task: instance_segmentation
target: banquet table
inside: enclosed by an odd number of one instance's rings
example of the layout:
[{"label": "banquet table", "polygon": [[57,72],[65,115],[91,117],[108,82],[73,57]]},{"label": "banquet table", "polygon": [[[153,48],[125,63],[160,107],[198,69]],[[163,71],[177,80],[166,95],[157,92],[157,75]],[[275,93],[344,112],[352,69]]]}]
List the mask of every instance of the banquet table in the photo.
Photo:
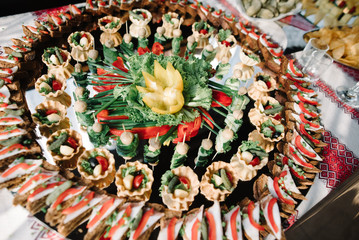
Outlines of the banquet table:
[{"label": "banquet table", "polygon": [[[359,110],[351,107],[341,102],[335,94],[335,90],[339,85],[352,86],[359,80],[359,70],[334,62],[320,77],[320,79],[314,83],[320,101],[321,121],[325,129],[323,141],[328,144],[324,149],[322,154],[324,159],[319,166],[321,173],[317,174],[314,185],[310,189],[306,196],[307,200],[303,201],[297,208],[295,213],[289,219],[290,226],[298,220],[355,172],[359,164],[359,140],[358,136],[359,130]],[[36,218],[30,215],[23,207],[12,207],[12,195],[6,188],[0,191],[0,239],[65,239],[64,237]],[[5,46],[10,44],[11,37],[22,36],[21,24],[32,24],[34,19],[44,17],[48,12],[65,10],[67,6],[55,9],[51,9],[9,16],[0,18],[0,46]],[[305,43],[302,37],[305,32],[318,28],[299,14],[289,16],[274,23],[280,26],[286,35],[287,41],[287,49],[303,48]],[[241,17],[235,0],[219,0],[215,2],[211,1],[203,1],[210,4],[215,8],[220,8],[232,13],[237,17]],[[292,53],[290,57],[298,57],[300,52]]]}]

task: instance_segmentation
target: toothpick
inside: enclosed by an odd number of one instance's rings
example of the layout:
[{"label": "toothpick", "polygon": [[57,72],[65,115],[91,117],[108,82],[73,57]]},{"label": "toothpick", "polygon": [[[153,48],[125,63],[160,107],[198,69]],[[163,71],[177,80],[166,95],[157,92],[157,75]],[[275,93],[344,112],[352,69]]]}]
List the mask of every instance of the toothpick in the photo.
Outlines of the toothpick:
[{"label": "toothpick", "polygon": [[156,140],[157,142],[159,135],[159,131],[156,136],[155,142]]},{"label": "toothpick", "polygon": [[76,88],[78,88],[78,85],[76,79],[74,77],[74,83]]},{"label": "toothpick", "polygon": [[152,171],[153,173],[154,169],[154,165],[151,165]]},{"label": "toothpick", "polygon": [[126,131],[124,124],[122,124],[122,126],[125,133]]},{"label": "toothpick", "polygon": [[126,22],[126,34],[128,34],[128,19]]},{"label": "toothpick", "polygon": [[247,80],[244,87],[247,88],[247,85],[249,81]]},{"label": "toothpick", "polygon": [[217,151],[216,154],[213,156],[212,161],[214,160],[218,153]]},{"label": "toothpick", "polygon": [[212,132],[210,131],[207,139],[210,139],[211,135]]},{"label": "toothpick", "polygon": [[96,120],[95,112],[92,113],[94,120]]},{"label": "toothpick", "polygon": [[185,142],[186,136],[186,132],[184,135],[183,142],[184,144]]}]

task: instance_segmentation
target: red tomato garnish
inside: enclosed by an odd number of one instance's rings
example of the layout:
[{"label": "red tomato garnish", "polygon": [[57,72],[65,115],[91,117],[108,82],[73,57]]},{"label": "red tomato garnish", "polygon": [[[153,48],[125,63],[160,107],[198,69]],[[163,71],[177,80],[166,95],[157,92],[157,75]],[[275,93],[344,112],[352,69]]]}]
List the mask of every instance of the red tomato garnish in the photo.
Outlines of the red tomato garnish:
[{"label": "red tomato garnish", "polygon": [[260,164],[260,159],[257,155],[249,164],[253,166],[256,166]]},{"label": "red tomato garnish", "polygon": [[56,209],[59,204],[69,195],[74,195],[80,192],[85,188],[86,188],[85,186],[79,189],[74,188],[70,188],[66,190],[62,193],[60,195],[55,201],[51,207],[52,209]]},{"label": "red tomato garnish", "polygon": [[138,174],[140,175],[136,175],[134,178],[133,182],[133,186],[135,189],[139,188],[141,184],[143,179],[144,179],[144,175],[142,174]]},{"label": "red tomato garnish", "polygon": [[57,80],[53,80],[52,83],[52,87],[54,91],[56,91],[61,90],[62,86],[62,83],[61,82]]},{"label": "red tomato garnish", "polygon": [[227,47],[230,47],[231,45],[231,43],[225,40],[224,39],[221,43]]},{"label": "red tomato garnish", "polygon": [[295,140],[295,144],[298,150],[299,148],[300,152],[307,156],[307,157],[314,158],[316,157],[316,154],[306,149],[303,145],[301,141],[301,136],[298,135]]},{"label": "red tomato garnish", "polygon": [[198,230],[200,226],[201,223],[200,222],[198,218],[197,218],[192,227],[191,232],[191,240],[197,240],[198,238]]},{"label": "red tomato garnish", "polygon": [[216,240],[216,223],[213,215],[207,211],[205,213],[206,217],[209,227],[208,240]]},{"label": "red tomato garnish", "polygon": [[278,114],[273,117],[275,120],[279,120],[278,121],[282,119],[283,118],[279,115],[281,114]]},{"label": "red tomato garnish", "polygon": [[226,94],[225,93],[218,90],[213,89],[212,92],[212,98],[216,101],[212,101],[211,107],[222,107],[216,102],[217,100],[220,103],[225,106],[229,106],[232,102],[232,98],[230,97]]},{"label": "red tomato garnish", "polygon": [[236,222],[237,216],[239,212],[239,209],[241,208],[237,208],[233,213],[231,217],[230,218],[230,223],[231,231],[233,239],[234,240],[238,240],[237,228],[237,224]]},{"label": "red tomato garnish", "polygon": [[67,142],[72,148],[76,149],[78,144],[77,143],[77,142],[74,138],[70,137],[68,137]]},{"label": "red tomato garnish", "polygon": [[126,208],[124,213],[120,220],[113,226],[111,228],[108,235],[110,239],[116,232],[116,231],[126,223],[126,217],[129,217],[131,215],[132,209],[131,204],[129,204]]},{"label": "red tomato garnish", "polygon": [[146,225],[149,219],[154,213],[154,209],[152,207],[151,209],[143,214],[142,219],[141,219],[139,224],[133,236],[133,239],[135,240],[140,237],[140,235],[142,231]]},{"label": "red tomato garnish", "polygon": [[280,187],[278,182],[279,178],[277,177],[276,176],[273,180],[273,186],[276,193],[280,201],[286,204],[290,205],[294,205],[294,204],[293,200],[285,198],[282,194],[280,190]]},{"label": "red tomato garnish", "polygon": [[107,170],[108,168],[108,161],[105,157],[101,156],[96,156],[96,160],[98,161],[102,168],[102,170],[103,172]]},{"label": "red tomato garnish", "polygon": [[230,172],[226,171],[227,178],[228,178],[231,183],[233,183],[233,177]]},{"label": "red tomato garnish", "polygon": [[141,14],[145,20],[147,18],[147,14],[143,12]]},{"label": "red tomato garnish", "polygon": [[167,239],[170,240],[175,240],[174,236],[175,234],[175,226],[178,219],[175,217],[173,217],[170,221],[168,225],[167,234]]},{"label": "red tomato garnish", "polygon": [[272,88],[271,87],[271,82],[269,81],[267,81],[265,82],[268,89]]},{"label": "red tomato garnish", "polygon": [[307,168],[310,168],[311,169],[315,167],[311,164],[302,159],[297,153],[294,148],[290,147],[289,146],[289,150],[292,157],[301,165]]},{"label": "red tomato garnish", "polygon": [[65,209],[62,212],[62,214],[66,215],[70,214],[79,210],[85,206],[90,203],[93,198],[95,194],[94,192],[91,192],[85,196],[82,200],[75,205]]},{"label": "red tomato garnish", "polygon": [[272,126],[268,126],[272,131],[272,135],[276,132],[275,128]]},{"label": "red tomato garnish", "polygon": [[113,198],[111,198],[111,199],[105,202],[102,206],[98,214],[96,214],[94,218],[87,224],[86,228],[88,228],[88,229],[94,226],[102,217],[106,212],[113,204],[115,199]]},{"label": "red tomato garnish", "polygon": [[267,105],[264,109],[266,110],[271,109],[274,107],[270,105]]},{"label": "red tomato garnish", "polygon": [[190,139],[198,134],[199,129],[201,125],[202,119],[201,121],[201,116],[200,116],[195,119],[195,120],[191,122],[187,122],[184,124],[180,124],[177,129],[177,138],[173,140],[173,143],[177,143],[183,141],[185,135],[186,137],[185,141],[189,141]]},{"label": "red tomato garnish", "polygon": [[60,51],[60,54],[64,62],[66,62],[67,58],[67,56],[64,52]]},{"label": "red tomato garnish", "polygon": [[82,34],[81,38],[84,38],[82,37],[87,38],[87,36],[84,32],[84,34]]},{"label": "red tomato garnish", "polygon": [[180,176],[179,178],[180,182],[187,186],[188,190],[190,187],[190,182],[188,178],[183,176]]},{"label": "red tomato garnish", "polygon": [[204,34],[204,35],[208,33],[209,32],[205,29],[201,29],[199,32],[199,33]]},{"label": "red tomato garnish", "polygon": [[274,205],[277,203],[277,199],[276,198],[272,198],[269,202],[268,207],[268,213],[269,221],[272,227],[274,232],[276,233],[280,230],[279,229],[274,219],[273,210]]},{"label": "red tomato garnish", "polygon": [[2,173],[1,177],[4,178],[5,178],[15,172],[16,170],[21,169],[27,170],[28,169],[35,165],[34,164],[30,165],[26,163],[20,163],[16,165]]},{"label": "red tomato garnish", "polygon": [[254,208],[255,208],[254,203],[255,202],[251,201],[248,206],[247,208],[248,210],[248,217],[250,222],[253,227],[260,231],[264,231],[265,229],[265,228],[254,220],[253,216],[253,212]]},{"label": "red tomato garnish", "polygon": [[46,111],[46,116],[53,114],[53,113],[57,113],[57,110],[51,109],[50,109]]}]

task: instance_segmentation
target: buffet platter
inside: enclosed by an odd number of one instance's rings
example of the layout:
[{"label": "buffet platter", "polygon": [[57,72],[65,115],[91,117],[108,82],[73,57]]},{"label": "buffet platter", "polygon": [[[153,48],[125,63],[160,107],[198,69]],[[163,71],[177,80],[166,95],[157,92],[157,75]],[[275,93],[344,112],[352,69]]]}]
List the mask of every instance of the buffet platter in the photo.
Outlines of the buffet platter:
[{"label": "buffet platter", "polygon": [[[5,93],[5,119],[3,132],[12,134],[7,144],[3,143],[2,186],[11,188],[15,195],[14,204],[20,204],[52,226],[59,224],[56,230],[72,239],[84,238],[93,239],[123,237],[126,231],[130,239],[153,239],[168,234],[174,239],[180,234],[184,239],[196,236],[218,238],[242,235],[253,239],[259,236],[281,238],[287,225],[285,220],[293,213],[296,206],[302,201],[318,170],[315,166],[322,160],[319,154],[325,145],[321,140],[322,127],[318,125],[319,117],[315,93],[307,82],[308,78],[295,65],[294,60],[288,60],[283,54],[283,49],[269,37],[250,24],[238,23],[224,15],[217,19],[216,11],[208,12],[199,5],[169,2],[159,3],[163,12],[154,11],[153,1],[118,5],[88,1],[84,10],[71,6],[68,15],[49,16],[49,21],[59,20],[55,29],[45,27],[48,22],[37,21],[37,27],[24,26],[25,35],[37,38],[36,57],[32,57],[31,47],[18,50],[17,44],[7,51],[10,56],[24,65],[38,66],[40,71],[33,70],[36,77],[27,79],[20,87],[36,86],[25,93],[27,103],[25,112],[16,111],[11,94],[17,86],[11,81],[20,74],[13,70],[3,77]],[[77,189],[81,197],[70,198],[66,209],[59,205],[59,197],[69,189]],[[24,173],[15,169],[28,169],[40,162],[43,166]],[[91,207],[75,216],[70,215],[87,206]],[[30,133],[24,137],[22,129],[24,123]],[[141,211],[133,216],[129,212],[131,208]],[[42,182],[43,174],[52,180]],[[35,197],[46,189],[40,200]],[[35,139],[34,130],[39,138],[36,142],[28,140]],[[21,121],[15,125],[7,121]],[[33,158],[44,158],[47,162],[39,160]]]}]

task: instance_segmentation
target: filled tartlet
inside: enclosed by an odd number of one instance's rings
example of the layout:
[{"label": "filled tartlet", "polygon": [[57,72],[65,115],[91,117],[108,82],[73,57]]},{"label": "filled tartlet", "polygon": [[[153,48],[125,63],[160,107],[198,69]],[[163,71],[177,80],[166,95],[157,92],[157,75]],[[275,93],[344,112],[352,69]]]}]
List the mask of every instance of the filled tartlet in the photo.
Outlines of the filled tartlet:
[{"label": "filled tartlet", "polygon": [[115,161],[114,157],[107,149],[101,148],[95,148],[95,149],[84,151],[82,155],[79,158],[77,162],[77,168],[79,172],[83,178],[89,180],[97,187],[101,189],[109,186],[114,180],[116,171],[115,166]]},{"label": "filled tartlet", "polygon": [[277,142],[281,140],[284,136],[285,127],[284,126],[281,122],[272,118],[266,117],[260,120],[256,126],[258,132],[259,132],[263,139],[264,139],[271,142]]},{"label": "filled tartlet", "polygon": [[55,77],[56,76],[52,74],[48,75],[46,74],[39,77],[35,83],[35,88],[39,94],[45,97],[49,100],[58,101],[64,105],[68,107],[71,105],[71,98],[68,94],[64,92],[66,88],[66,80],[61,78],[59,79]]},{"label": "filled tartlet", "polygon": [[64,168],[72,169],[76,168],[79,156],[83,153],[84,149],[82,145],[82,139],[80,134],[73,130],[69,129],[64,129],[55,132],[51,135],[47,141],[47,148],[54,160],[56,164]]},{"label": "filled tartlet", "polygon": [[42,58],[43,63],[45,63],[48,68],[48,73],[49,75],[53,75],[58,79],[63,79],[65,80],[69,78],[74,70],[74,67],[70,64],[71,58],[71,56],[69,52],[65,50],[61,49],[57,47],[50,47],[46,49],[45,48]]},{"label": "filled tartlet", "polygon": [[258,142],[258,145],[262,148],[268,153],[272,151],[273,150],[275,146],[275,142],[271,141],[265,140],[258,131],[257,129],[254,130],[248,134],[248,140]]},{"label": "filled tartlet", "polygon": [[152,186],[154,179],[152,170],[148,168],[148,166],[137,161],[133,162],[128,162],[120,166],[116,174],[116,178],[115,183],[117,187],[117,195],[120,197],[126,197],[132,200],[137,201],[145,201],[149,200],[152,190]]},{"label": "filled tartlet", "polygon": [[161,177],[161,185],[160,189],[162,197],[163,202],[169,209],[177,211],[186,211],[192,203],[194,201],[194,197],[198,194],[199,190],[199,183],[198,178],[191,168],[182,166],[168,171]]},{"label": "filled tartlet", "polygon": [[66,116],[67,111],[66,107],[57,101],[53,101],[49,100],[50,101],[45,101],[37,106],[35,109],[36,113],[32,114],[32,118],[37,125],[38,123],[41,134],[47,137],[54,132],[58,130],[71,127],[70,126],[69,120]]},{"label": "filled tartlet", "polygon": [[98,24],[100,28],[103,32],[100,37],[100,42],[104,45],[107,41],[112,40],[114,43],[115,47],[121,44],[122,42],[122,37],[118,31],[121,28],[122,24],[121,19],[113,16],[106,16],[98,20]]},{"label": "filled tartlet", "polygon": [[232,193],[232,191],[236,188],[238,180],[238,175],[235,171],[231,164],[221,161],[213,162],[207,169],[201,180],[200,185],[201,192],[208,200],[213,201],[224,201],[227,196]]},{"label": "filled tartlet", "polygon": [[82,62],[87,61],[89,52],[89,50],[93,49],[94,39],[92,35],[88,32],[82,31],[80,32],[75,32],[69,35],[68,39],[67,40],[72,49],[71,51],[71,55],[74,60]]},{"label": "filled tartlet", "polygon": [[261,62],[260,57],[260,56],[256,54],[251,50],[245,47],[242,47],[240,51],[240,58],[242,63],[248,66],[253,66],[259,64]]},{"label": "filled tartlet", "polygon": [[197,48],[202,48],[206,47],[209,43],[209,42],[208,38],[213,34],[215,29],[210,25],[207,22],[201,21],[193,24],[192,27],[193,36],[194,36],[197,43],[198,43]]},{"label": "filled tartlet", "polygon": [[130,35],[135,38],[138,38],[140,33],[141,29],[145,29],[145,38],[149,37],[151,33],[151,29],[148,25],[152,18],[152,13],[145,9],[135,9],[130,11],[129,12],[129,18],[132,23],[130,26],[129,31]]},{"label": "filled tartlet", "polygon": [[262,73],[257,73],[254,78],[254,82],[253,84],[257,90],[264,92],[268,92],[272,91],[276,89],[276,80],[268,74],[261,72]]},{"label": "filled tartlet", "polygon": [[281,120],[281,114],[283,107],[275,98],[267,96],[264,96],[256,101],[254,105],[255,107],[250,110],[248,114],[250,120],[254,125],[258,125],[258,123],[264,116],[272,117],[277,120]]},{"label": "filled tartlet", "polygon": [[244,181],[248,181],[257,175],[257,171],[263,168],[267,164],[268,160],[268,153],[264,149],[259,146],[259,142],[255,141],[243,141],[236,154],[232,157],[231,162],[232,165],[238,175],[240,180]]}]

